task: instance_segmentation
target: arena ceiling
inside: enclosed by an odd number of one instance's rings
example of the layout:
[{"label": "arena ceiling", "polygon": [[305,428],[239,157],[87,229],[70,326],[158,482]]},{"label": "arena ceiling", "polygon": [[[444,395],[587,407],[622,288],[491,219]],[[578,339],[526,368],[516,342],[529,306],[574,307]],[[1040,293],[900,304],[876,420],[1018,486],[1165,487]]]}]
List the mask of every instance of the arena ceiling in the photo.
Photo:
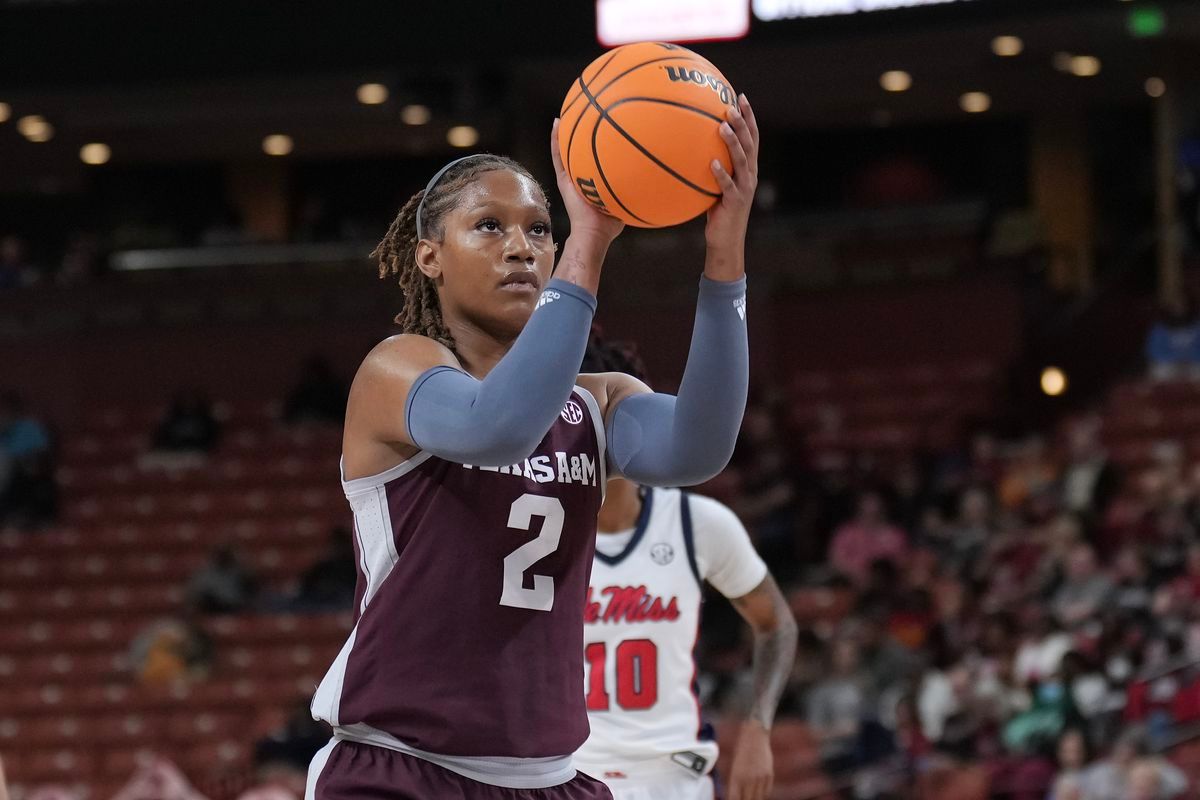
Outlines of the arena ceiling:
[{"label": "arena ceiling", "polygon": [[[405,3],[354,2],[313,4],[258,0],[235,3],[119,0],[7,1],[0,9],[0,101],[12,106],[12,121],[0,126],[0,178],[48,169],[60,161],[75,162],[82,142],[105,141],[124,160],[143,162],[260,158],[262,137],[282,131],[294,138],[298,157],[447,153],[446,128],[467,123],[481,130],[481,146],[508,147],[524,128],[545,126],[574,74],[598,53],[590,3],[525,0],[520,3],[441,3],[436,13]],[[1131,37],[1128,12],[1138,4],[1106,0],[973,0],[969,3],[829,19],[755,23],[745,41],[693,45],[749,93],[768,127],[849,127],[943,121],[966,117],[958,102],[963,92],[985,91],[991,99],[990,115],[1025,115],[1047,110],[1147,104],[1145,81],[1157,75],[1176,87],[1200,74],[1200,3],[1160,1],[1167,23],[1162,35]],[[55,139],[40,145],[24,141],[11,122],[24,114],[40,114],[55,125]],[[1058,53],[1085,54],[1101,59],[1100,73],[1083,78],[1054,69]],[[389,102],[375,107],[357,103],[354,91],[362,82],[380,82],[390,89]],[[901,69],[912,74],[912,89],[892,94],[880,88],[881,73]],[[995,56],[990,45],[996,35],[1020,36],[1025,50],[1013,59]],[[414,127],[400,122],[401,108],[410,102],[428,105],[433,113],[429,124]]]}]

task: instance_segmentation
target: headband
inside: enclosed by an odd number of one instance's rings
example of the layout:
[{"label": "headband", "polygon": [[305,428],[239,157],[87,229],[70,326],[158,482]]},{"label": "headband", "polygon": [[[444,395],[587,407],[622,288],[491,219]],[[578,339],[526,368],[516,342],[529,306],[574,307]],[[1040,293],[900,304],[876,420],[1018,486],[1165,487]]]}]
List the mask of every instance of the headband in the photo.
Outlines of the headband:
[{"label": "headband", "polygon": [[426,186],[418,205],[415,218],[416,226],[417,242],[424,238],[422,219],[425,202],[433,188],[437,185],[446,172],[456,165],[464,161],[479,157],[483,154],[472,154],[451,161],[445,165],[437,172],[433,176]]}]

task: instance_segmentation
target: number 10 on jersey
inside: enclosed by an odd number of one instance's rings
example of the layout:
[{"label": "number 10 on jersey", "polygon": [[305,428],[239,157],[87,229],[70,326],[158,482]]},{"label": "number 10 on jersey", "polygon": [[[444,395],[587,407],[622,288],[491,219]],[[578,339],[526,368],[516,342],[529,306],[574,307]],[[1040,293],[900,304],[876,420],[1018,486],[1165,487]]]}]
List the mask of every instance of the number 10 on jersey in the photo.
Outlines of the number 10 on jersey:
[{"label": "number 10 on jersey", "polygon": [[[643,710],[651,708],[657,702],[657,648],[653,641],[646,639],[630,639],[620,643],[614,648],[616,701],[621,710]],[[610,693],[607,684],[606,662],[608,657],[607,642],[595,642],[586,645],[585,652],[589,673],[586,703],[588,711],[606,711],[610,709]]]}]

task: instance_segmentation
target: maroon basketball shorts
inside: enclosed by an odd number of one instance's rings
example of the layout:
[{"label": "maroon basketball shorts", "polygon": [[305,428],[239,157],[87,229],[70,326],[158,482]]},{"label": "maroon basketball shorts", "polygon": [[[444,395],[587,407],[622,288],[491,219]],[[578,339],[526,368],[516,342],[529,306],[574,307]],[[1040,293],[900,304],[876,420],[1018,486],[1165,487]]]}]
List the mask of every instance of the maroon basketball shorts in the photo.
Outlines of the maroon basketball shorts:
[{"label": "maroon basketball shorts", "polygon": [[[417,757],[385,748],[342,740],[333,745],[322,768],[319,753],[310,770],[305,800],[612,800],[612,794],[602,782],[580,773],[572,780],[553,787],[538,789],[515,789],[495,786],[475,781]],[[311,774],[314,768],[320,769],[318,775]]]}]

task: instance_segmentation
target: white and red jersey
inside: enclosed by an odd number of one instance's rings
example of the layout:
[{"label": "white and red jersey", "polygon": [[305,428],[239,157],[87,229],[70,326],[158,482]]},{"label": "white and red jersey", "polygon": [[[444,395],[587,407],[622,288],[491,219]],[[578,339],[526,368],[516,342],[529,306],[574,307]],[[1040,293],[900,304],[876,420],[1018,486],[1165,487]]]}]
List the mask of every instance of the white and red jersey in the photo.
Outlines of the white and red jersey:
[{"label": "white and red jersey", "polygon": [[620,533],[599,535],[585,610],[585,688],[591,735],[573,759],[577,769],[604,780],[658,771],[668,761],[701,775],[708,772],[717,759],[717,743],[700,739],[700,712],[694,689],[696,673],[693,655],[699,623],[704,580],[728,597],[740,597],[757,587],[768,573],[735,513],[717,501],[677,490],[644,489],[642,512],[634,529]]}]

